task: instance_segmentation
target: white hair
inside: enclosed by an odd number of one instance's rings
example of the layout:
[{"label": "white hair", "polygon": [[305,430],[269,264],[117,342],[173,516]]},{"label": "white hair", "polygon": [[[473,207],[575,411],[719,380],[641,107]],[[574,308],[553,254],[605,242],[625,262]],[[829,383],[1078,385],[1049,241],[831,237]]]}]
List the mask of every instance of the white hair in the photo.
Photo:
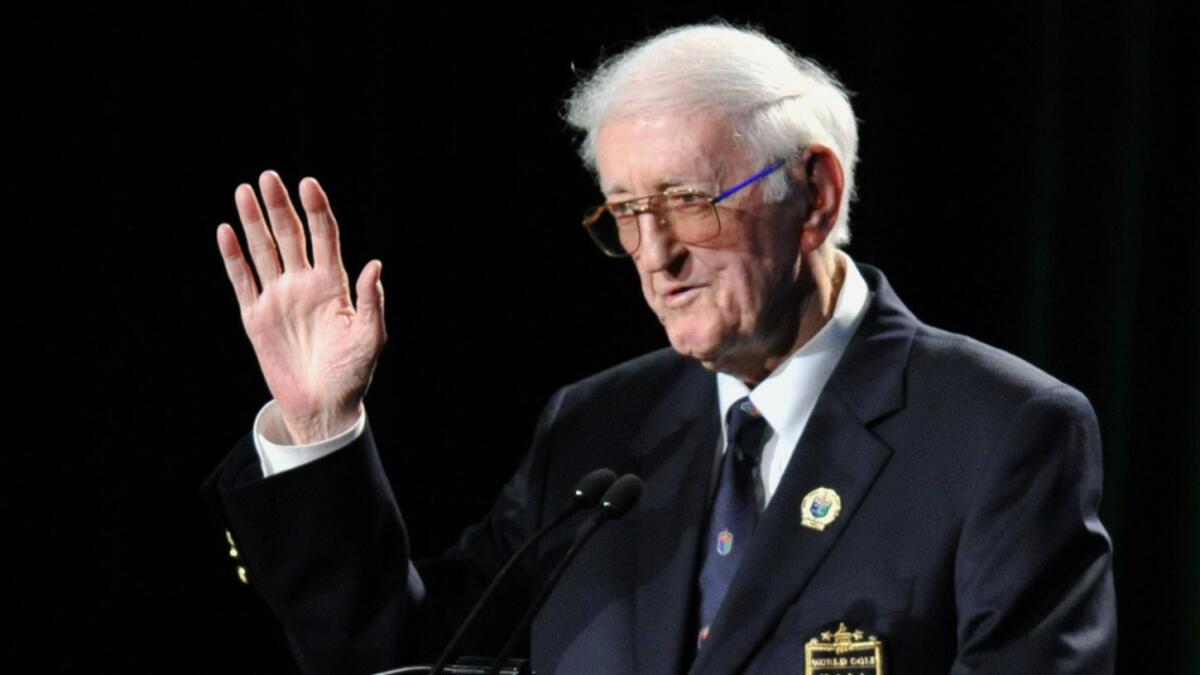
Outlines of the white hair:
[{"label": "white hair", "polygon": [[[719,23],[677,27],[660,33],[607,60],[576,86],[565,103],[564,117],[569,124],[585,133],[579,152],[586,166],[597,175],[596,138],[601,125],[610,118],[692,112],[714,112],[730,121],[735,131],[735,142],[762,163],[793,157],[800,147],[817,142],[829,147],[841,163],[845,182],[838,217],[830,237],[834,246],[849,243],[849,203],[853,194],[858,138],[857,123],[845,89],[814,61],[796,55],[787,46],[755,30]],[[781,171],[764,180],[764,202],[781,201],[788,193],[789,183]]]}]

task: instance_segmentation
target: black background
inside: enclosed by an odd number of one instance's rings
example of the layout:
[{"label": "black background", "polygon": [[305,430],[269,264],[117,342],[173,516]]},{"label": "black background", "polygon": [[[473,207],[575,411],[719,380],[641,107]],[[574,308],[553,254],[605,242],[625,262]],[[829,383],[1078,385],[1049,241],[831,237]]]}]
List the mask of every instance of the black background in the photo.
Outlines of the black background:
[{"label": "black background", "polygon": [[13,477],[18,515],[14,606],[35,640],[25,646],[49,670],[108,669],[287,673],[292,668],[283,638],[261,600],[238,582],[198,486],[268,400],[215,245],[216,225],[236,222],[233,189],[273,167],[292,191],[306,174],[321,179],[340,222],[347,268],[353,280],[369,259],[383,260],[390,338],[368,397],[368,412],[419,554],[435,551],[482,511],[523,450],[542,404],[556,387],[667,342],[643,303],[631,264],[599,256],[578,225],[581,210],[600,196],[574,155],[574,139],[558,116],[561,98],[597,58],[667,26],[715,17],[755,24],[833,70],[851,91],[862,134],[851,257],[879,266],[919,318],[1014,352],[1086,393],[1099,414],[1105,445],[1104,521],[1115,541],[1123,672],[1146,672],[1200,658],[1198,450],[1200,289],[1196,12],[1184,3],[1016,3],[913,9],[905,3],[690,3],[686,9],[618,6],[481,9],[447,3],[408,7],[376,2],[331,8],[309,3],[200,3],[153,10],[94,9],[19,17],[10,29],[32,39],[10,62],[16,84],[10,142],[32,153],[14,185],[28,211],[8,241],[21,250],[9,333],[32,338],[11,369],[33,375],[16,395],[36,405],[16,428],[35,433],[20,455],[35,464]]}]

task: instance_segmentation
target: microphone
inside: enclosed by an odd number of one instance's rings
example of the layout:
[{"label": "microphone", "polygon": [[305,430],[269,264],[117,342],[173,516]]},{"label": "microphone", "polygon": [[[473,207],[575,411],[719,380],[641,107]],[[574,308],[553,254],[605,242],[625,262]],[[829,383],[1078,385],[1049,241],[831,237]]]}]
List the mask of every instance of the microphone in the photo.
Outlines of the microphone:
[{"label": "microphone", "polygon": [[642,493],[643,484],[640,478],[633,474],[627,474],[616,480],[604,494],[601,503],[602,509],[599,520],[613,520],[622,517],[636,504]]},{"label": "microphone", "polygon": [[631,510],[641,496],[643,485],[641,479],[633,474],[625,474],[608,488],[601,501],[601,509],[588,524],[582,536],[570,547],[565,555],[552,570],[546,582],[520,622],[511,634],[499,655],[495,658],[489,671],[490,675],[497,675],[502,665],[545,602],[570,563],[593,534],[607,521],[618,519]]},{"label": "microphone", "polygon": [[429,675],[437,675],[442,672],[470,628],[509,572],[528,550],[548,532],[579,511],[593,507],[603,499],[607,500],[612,489],[618,481],[615,472],[607,468],[601,468],[588,473],[579,481],[560,514],[540,529],[513,554],[493,579],[442,653],[429,671]]},{"label": "microphone", "polygon": [[572,509],[571,513],[594,506],[604,498],[609,490],[618,479],[614,471],[607,468],[602,468],[593,471],[583,477],[576,487],[572,496],[568,501],[566,509]]}]

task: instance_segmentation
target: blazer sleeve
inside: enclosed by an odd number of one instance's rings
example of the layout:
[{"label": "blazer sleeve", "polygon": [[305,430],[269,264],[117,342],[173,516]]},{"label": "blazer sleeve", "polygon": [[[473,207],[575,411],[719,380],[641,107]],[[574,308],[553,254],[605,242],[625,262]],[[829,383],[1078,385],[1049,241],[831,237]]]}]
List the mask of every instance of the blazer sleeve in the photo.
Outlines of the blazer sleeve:
[{"label": "blazer sleeve", "polygon": [[[419,563],[413,562],[403,519],[382,466],[369,421],[363,434],[348,446],[303,466],[263,479],[251,435],[244,436],[201,486],[214,513],[232,535],[249,584],[258,590],[283,627],[296,660],[305,673],[369,673],[433,659],[448,640],[451,632],[514,549],[536,528],[540,503],[539,462],[552,420],[556,396],[539,423],[531,449],[487,516],[441,556]],[[496,598],[496,625],[513,625],[504,610],[519,617],[527,599],[528,567],[518,570],[508,598]]]},{"label": "blazer sleeve", "polygon": [[951,673],[1112,673],[1115,665],[1116,622],[1111,543],[1098,517],[1102,478],[1102,461],[1098,426],[1094,412],[1082,393],[1062,384],[1039,392],[1021,405],[984,465],[984,470],[968,486],[976,495],[963,525],[955,569],[958,651]]}]

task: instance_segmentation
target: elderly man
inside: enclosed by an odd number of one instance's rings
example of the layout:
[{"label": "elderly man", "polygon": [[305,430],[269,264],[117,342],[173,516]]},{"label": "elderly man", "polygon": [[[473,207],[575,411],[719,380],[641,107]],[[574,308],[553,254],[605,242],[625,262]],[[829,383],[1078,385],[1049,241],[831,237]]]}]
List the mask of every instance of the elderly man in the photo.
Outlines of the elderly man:
[{"label": "elderly man", "polygon": [[[218,228],[218,243],[273,400],[204,487],[228,532],[243,573],[282,620],[300,664],[312,672],[357,672],[433,655],[481,589],[522,541],[557,514],[579,477],[599,466],[639,474],[645,495],[627,517],[604,528],[576,559],[532,625],[529,650],[538,673],[677,673],[886,672],[1103,673],[1113,670],[1115,624],[1110,542],[1097,516],[1102,476],[1096,417],[1082,394],[1007,353],[919,323],[876,270],[845,255],[857,140],[855,118],[843,89],[819,67],[758,33],[716,25],[669,30],[608,61],[569,99],[568,119],[587,134],[581,151],[606,197],[584,223],[604,254],[633,259],[646,301],[665,327],[672,345],[558,390],[542,414],[532,447],[487,517],[444,555],[418,568],[410,560],[403,523],[380,464],[362,402],[384,340],[381,264],[369,262],[357,281],[358,305],[352,305],[330,205],[315,179],[298,188],[313,240],[313,261],[306,259],[304,229],[277,175],[265,172],[260,185],[269,225],[248,185],[235,196],[260,288],[230,226]],[[502,639],[574,535],[569,527],[550,536],[518,570],[476,647]]]}]

